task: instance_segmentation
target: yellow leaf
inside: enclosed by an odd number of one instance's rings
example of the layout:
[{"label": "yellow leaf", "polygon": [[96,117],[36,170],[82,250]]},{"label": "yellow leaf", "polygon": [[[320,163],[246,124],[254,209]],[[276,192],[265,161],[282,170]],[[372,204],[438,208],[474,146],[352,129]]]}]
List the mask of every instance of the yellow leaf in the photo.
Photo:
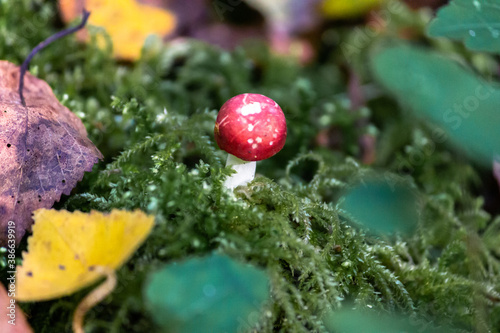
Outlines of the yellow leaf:
[{"label": "yellow leaf", "polygon": [[331,18],[338,19],[347,18],[351,18],[364,15],[371,10],[380,5],[385,1],[383,0],[324,0],[322,4],[322,11],[325,16]]},{"label": "yellow leaf", "polygon": [[97,267],[114,270],[121,266],[146,238],[154,224],[154,217],[147,215],[140,211],[130,212],[115,210],[108,214],[93,211],[89,213],[48,210],[41,209],[34,212],[33,234],[28,241],[28,252],[23,253],[23,265],[17,267],[16,299],[20,301],[38,301],[56,298],[68,295],[94,282],[102,276]]},{"label": "yellow leaf", "polygon": [[[141,50],[146,39],[151,34],[155,34],[161,37],[167,35],[173,31],[176,25],[176,20],[174,15],[170,12],[156,7],[140,4],[133,0],[60,0],[59,4],[62,18],[67,22],[72,20],[81,15],[81,8],[85,7],[91,14],[87,24],[104,28],[110,37],[113,43],[113,52],[115,57],[128,60],[135,60],[139,58]],[[98,39],[99,44],[104,45],[104,39]]]}]

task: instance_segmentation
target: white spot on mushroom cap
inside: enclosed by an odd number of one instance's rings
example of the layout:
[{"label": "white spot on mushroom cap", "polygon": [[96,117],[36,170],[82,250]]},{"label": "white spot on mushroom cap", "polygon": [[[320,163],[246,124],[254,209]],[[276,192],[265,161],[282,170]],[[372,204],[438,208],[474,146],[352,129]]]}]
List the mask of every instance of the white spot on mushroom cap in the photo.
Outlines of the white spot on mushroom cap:
[{"label": "white spot on mushroom cap", "polygon": [[247,140],[249,144],[251,144],[255,141],[253,139],[249,139]]},{"label": "white spot on mushroom cap", "polygon": [[256,149],[258,146],[258,144],[253,144],[252,147],[254,149]]},{"label": "white spot on mushroom cap", "polygon": [[273,134],[273,138],[277,138],[277,134]]},{"label": "white spot on mushroom cap", "polygon": [[249,132],[253,131],[254,127],[254,125],[250,124],[248,126],[248,131],[251,131]]},{"label": "white spot on mushroom cap", "polygon": [[256,141],[257,143],[261,143],[262,142],[262,138],[258,137],[257,136]]},{"label": "white spot on mushroom cap", "polygon": [[272,140],[269,144],[271,147],[273,145],[273,141]]},{"label": "white spot on mushroom cap", "polygon": [[242,106],[239,110],[240,114],[244,116],[246,116],[252,114],[257,114],[261,112],[262,111],[261,104],[262,103],[257,102],[253,102]]}]

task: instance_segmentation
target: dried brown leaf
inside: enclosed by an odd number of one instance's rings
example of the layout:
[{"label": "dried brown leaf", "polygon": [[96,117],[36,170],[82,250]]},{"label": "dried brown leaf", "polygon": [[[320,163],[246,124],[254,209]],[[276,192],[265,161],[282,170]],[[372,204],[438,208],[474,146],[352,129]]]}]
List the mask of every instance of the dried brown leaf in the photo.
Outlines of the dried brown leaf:
[{"label": "dried brown leaf", "polygon": [[9,221],[15,221],[15,239],[18,244],[26,231],[31,229],[33,211],[40,208],[49,208],[64,194],[69,195],[76,183],[82,179],[85,171],[89,171],[103,156],[87,137],[86,129],[80,119],[68,109],[59,103],[47,83],[27,73],[25,79],[24,95],[27,107],[22,106],[17,90],[19,79],[19,68],[13,64],[6,61],[0,61],[0,159],[2,167],[0,171],[0,245],[7,244]]}]

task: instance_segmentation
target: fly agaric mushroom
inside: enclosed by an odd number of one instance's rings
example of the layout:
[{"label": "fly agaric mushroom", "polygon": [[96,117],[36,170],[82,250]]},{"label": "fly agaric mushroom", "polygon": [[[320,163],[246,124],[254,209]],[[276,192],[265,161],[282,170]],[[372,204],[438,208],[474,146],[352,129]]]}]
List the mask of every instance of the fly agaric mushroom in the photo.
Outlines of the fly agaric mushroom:
[{"label": "fly agaric mushroom", "polygon": [[283,147],[286,140],[287,130],[285,117],[279,105],[273,100],[261,94],[251,94],[247,93],[235,96],[224,103],[218,114],[214,130],[216,142],[221,149],[229,153],[226,166],[231,166],[237,172],[225,180],[224,187],[232,189],[240,185],[244,185],[253,180],[256,168],[256,161],[264,160],[278,153]]}]

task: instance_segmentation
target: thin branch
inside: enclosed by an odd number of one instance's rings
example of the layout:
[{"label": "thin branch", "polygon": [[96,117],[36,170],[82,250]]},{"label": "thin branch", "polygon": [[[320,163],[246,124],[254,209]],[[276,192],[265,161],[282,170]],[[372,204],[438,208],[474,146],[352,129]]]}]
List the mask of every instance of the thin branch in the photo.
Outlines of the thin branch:
[{"label": "thin branch", "polygon": [[74,333],[84,333],[83,324],[84,317],[86,313],[105,298],[115,289],[117,282],[116,274],[114,270],[108,267],[104,266],[95,266],[96,271],[104,276],[106,276],[106,280],[89,293],[78,305],[74,313],[72,325]]},{"label": "thin branch", "polygon": [[51,43],[65,36],[73,33],[81,29],[86,25],[90,12],[83,8],[82,16],[82,20],[80,24],[74,27],[63,30],[49,37],[45,40],[40,43],[32,50],[23,63],[20,70],[20,76],[18,93],[23,106],[26,106],[25,101],[23,94],[24,82],[24,77],[30,62],[35,55],[41,50],[47,46]]}]

